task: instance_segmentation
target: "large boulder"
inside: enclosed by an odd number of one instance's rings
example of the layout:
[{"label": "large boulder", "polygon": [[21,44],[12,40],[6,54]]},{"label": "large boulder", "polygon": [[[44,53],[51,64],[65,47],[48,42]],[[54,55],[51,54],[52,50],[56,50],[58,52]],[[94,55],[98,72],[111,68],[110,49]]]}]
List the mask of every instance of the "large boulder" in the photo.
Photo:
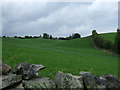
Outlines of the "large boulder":
[{"label": "large boulder", "polygon": [[103,84],[108,88],[120,88],[120,81],[114,76],[110,74],[107,74],[100,77],[100,83]]},{"label": "large boulder", "polygon": [[89,72],[80,72],[80,75],[83,76],[83,80],[85,84],[85,87],[88,88],[102,88],[106,89],[113,88],[120,88],[120,83],[118,79],[112,75],[108,74],[104,75],[100,77],[98,77],[94,75],[93,75]]},{"label": "large boulder", "polygon": [[22,78],[22,76],[20,75],[13,74],[9,73],[8,75],[2,75],[2,88],[5,88],[13,85],[21,82]]},{"label": "large boulder", "polygon": [[34,89],[32,88],[36,89],[34,88],[38,89],[39,87],[39,89],[46,88],[55,88],[55,85],[53,81],[48,78],[42,77],[40,78],[33,78],[30,80],[24,80],[22,81],[23,85],[24,88],[27,89],[31,89],[29,88]]},{"label": "large boulder", "polygon": [[75,76],[71,74],[65,74],[61,72],[58,72],[55,77],[54,81],[55,83],[57,88],[84,88],[83,84],[83,80],[81,79],[84,79],[80,76]]},{"label": "large boulder", "polygon": [[18,75],[22,75],[22,78],[25,79],[29,79],[37,75],[35,74],[40,70],[44,69],[46,67],[42,65],[30,64],[29,64],[25,62],[24,62],[22,63],[17,64],[13,72],[14,73]]},{"label": "large boulder", "polygon": [[2,75],[5,75],[9,73],[11,69],[11,66],[8,65],[2,62]]},{"label": "large boulder", "polygon": [[93,75],[89,72],[80,72],[80,74],[83,78],[83,80],[85,84],[86,88],[95,88],[99,86],[99,77]]}]

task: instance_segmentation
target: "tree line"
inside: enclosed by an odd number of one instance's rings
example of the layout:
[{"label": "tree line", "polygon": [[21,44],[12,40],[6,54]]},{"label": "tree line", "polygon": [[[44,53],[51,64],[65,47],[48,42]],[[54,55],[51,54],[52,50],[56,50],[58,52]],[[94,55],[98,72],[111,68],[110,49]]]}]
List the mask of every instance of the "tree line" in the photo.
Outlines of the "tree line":
[{"label": "tree line", "polygon": [[93,30],[92,33],[92,40],[96,46],[102,49],[103,49],[115,52],[115,53],[120,54],[120,29],[117,29],[116,38],[115,37],[115,42],[113,43],[109,40],[104,39],[104,38],[97,33],[96,30]]},{"label": "tree line", "polygon": [[[109,40],[104,39],[104,38],[97,33],[96,30],[93,30],[92,33],[92,40],[96,46],[102,49],[109,50],[109,51],[113,51],[118,54],[120,54],[120,30],[118,27],[115,40],[114,41],[116,42],[113,43]],[[39,36],[26,36],[22,37],[18,36],[14,36],[14,38],[27,39],[39,38],[42,39],[50,39],[57,40],[55,39],[60,40],[70,40],[78,38],[81,38],[81,35],[79,33],[75,33],[67,37],[60,37],[56,38],[58,37],[53,37],[52,35],[45,33],[44,32],[42,37],[41,35]],[[3,36],[3,38],[10,38],[7,36]]]},{"label": "tree line", "polygon": [[[79,38],[81,38],[81,35],[79,33],[75,33],[67,37],[53,37],[52,35],[45,33],[44,32],[42,37],[41,35],[39,36],[28,36],[28,35],[23,37],[19,36],[14,36],[14,38],[27,39],[32,39],[36,38],[43,39],[51,39],[56,40],[54,39],[63,40],[69,40]],[[4,36],[2,37],[4,38],[8,38],[10,37]]]}]

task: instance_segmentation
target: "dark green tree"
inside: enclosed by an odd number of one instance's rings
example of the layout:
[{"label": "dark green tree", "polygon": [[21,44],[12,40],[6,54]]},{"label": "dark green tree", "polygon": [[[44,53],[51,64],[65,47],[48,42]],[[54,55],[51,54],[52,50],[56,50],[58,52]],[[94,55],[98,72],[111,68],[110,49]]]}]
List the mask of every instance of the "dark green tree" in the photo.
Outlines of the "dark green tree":
[{"label": "dark green tree", "polygon": [[94,36],[98,35],[95,29],[94,31],[93,29],[92,34]]},{"label": "dark green tree", "polygon": [[14,36],[14,38],[17,38],[17,36]]},{"label": "dark green tree", "polygon": [[78,33],[76,33],[72,35],[73,40],[74,39],[79,38],[81,38],[81,35]]},{"label": "dark green tree", "polygon": [[29,36],[25,36],[25,38],[29,38]]},{"label": "dark green tree", "polygon": [[114,51],[118,54],[120,54],[120,29],[118,27],[117,32],[114,45],[113,48]]},{"label": "dark green tree", "polygon": [[41,34],[39,37],[40,38],[42,38]]},{"label": "dark green tree", "polygon": [[52,39],[52,35],[51,34],[49,38]]},{"label": "dark green tree", "polygon": [[6,38],[6,36],[3,36],[3,38]]},{"label": "dark green tree", "polygon": [[49,35],[47,33],[43,33],[43,39],[49,39]]},{"label": "dark green tree", "polygon": [[100,48],[105,49],[111,50],[112,49],[112,45],[111,41],[105,39],[101,36],[98,34],[97,34],[96,30],[93,30],[92,33],[92,39],[96,46]]},{"label": "dark green tree", "polygon": [[69,40],[73,39],[72,38],[71,34],[69,37]]}]

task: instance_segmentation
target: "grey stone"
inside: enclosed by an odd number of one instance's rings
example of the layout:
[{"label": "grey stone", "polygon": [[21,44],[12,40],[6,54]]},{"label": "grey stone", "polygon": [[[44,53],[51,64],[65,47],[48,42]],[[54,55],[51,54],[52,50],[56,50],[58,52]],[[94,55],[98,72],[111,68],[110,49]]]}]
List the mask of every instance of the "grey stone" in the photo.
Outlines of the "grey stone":
[{"label": "grey stone", "polygon": [[75,76],[71,74],[65,74],[61,72],[58,72],[55,77],[54,81],[56,85],[57,88],[84,88],[83,83],[82,77],[80,76]]},{"label": "grey stone", "polygon": [[100,83],[103,84],[108,88],[120,88],[120,83],[118,79],[114,76],[110,74],[107,74],[100,77]]},{"label": "grey stone", "polygon": [[119,81],[115,76],[108,74],[98,77],[93,75],[89,72],[80,72],[80,75],[84,76],[83,77],[84,82],[86,87],[89,88],[102,88],[106,89],[113,88],[120,88],[120,82]]},{"label": "grey stone", "polygon": [[99,78],[93,75],[89,72],[80,72],[80,75],[83,76],[83,77],[86,87],[97,87],[99,83]]},{"label": "grey stone", "polygon": [[11,70],[11,66],[8,65],[2,62],[2,75],[4,75],[8,74]]},{"label": "grey stone", "polygon": [[11,86],[15,84],[20,83],[22,79],[21,75],[11,74],[11,73],[7,75],[2,75],[2,88],[7,88],[5,87]]},{"label": "grey stone", "polygon": [[22,63],[18,64],[17,64],[13,72],[14,73],[18,75],[22,75],[22,78],[25,79],[29,79],[37,75],[35,74],[40,70],[44,69],[46,67],[42,65],[30,64],[29,64],[25,62]]},{"label": "grey stone", "polygon": [[[107,87],[103,84],[101,84],[100,78],[91,74],[90,72],[80,72],[80,74],[83,78],[84,84],[85,82],[85,87],[88,88],[102,88],[107,89]],[[103,82],[104,82],[104,81],[103,80]]]},{"label": "grey stone", "polygon": [[55,88],[55,85],[53,81],[48,78],[42,77],[40,78],[33,78],[30,80],[24,80],[22,81],[24,88],[40,88],[38,89],[43,88]]},{"label": "grey stone", "polygon": [[6,90],[25,90],[22,83],[20,83],[18,84],[13,87],[10,87]]}]

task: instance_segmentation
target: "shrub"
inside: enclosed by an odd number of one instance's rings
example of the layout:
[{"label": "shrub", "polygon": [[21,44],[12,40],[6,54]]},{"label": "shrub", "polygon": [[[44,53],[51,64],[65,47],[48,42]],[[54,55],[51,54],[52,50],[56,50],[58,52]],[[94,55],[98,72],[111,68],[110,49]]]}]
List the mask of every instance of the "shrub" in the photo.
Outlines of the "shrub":
[{"label": "shrub", "polygon": [[49,35],[47,33],[43,33],[43,39],[49,39]]},{"label": "shrub", "polygon": [[72,35],[72,39],[80,38],[81,37],[79,33],[76,33]]},{"label": "shrub", "polygon": [[113,51],[117,53],[118,54],[120,54],[120,29],[118,27],[116,36],[115,41],[113,47]]},{"label": "shrub", "polygon": [[97,34],[96,30],[93,30],[92,33],[92,39],[96,46],[100,48],[105,49],[111,50],[112,49],[112,45],[111,41],[105,39],[101,36]]}]

